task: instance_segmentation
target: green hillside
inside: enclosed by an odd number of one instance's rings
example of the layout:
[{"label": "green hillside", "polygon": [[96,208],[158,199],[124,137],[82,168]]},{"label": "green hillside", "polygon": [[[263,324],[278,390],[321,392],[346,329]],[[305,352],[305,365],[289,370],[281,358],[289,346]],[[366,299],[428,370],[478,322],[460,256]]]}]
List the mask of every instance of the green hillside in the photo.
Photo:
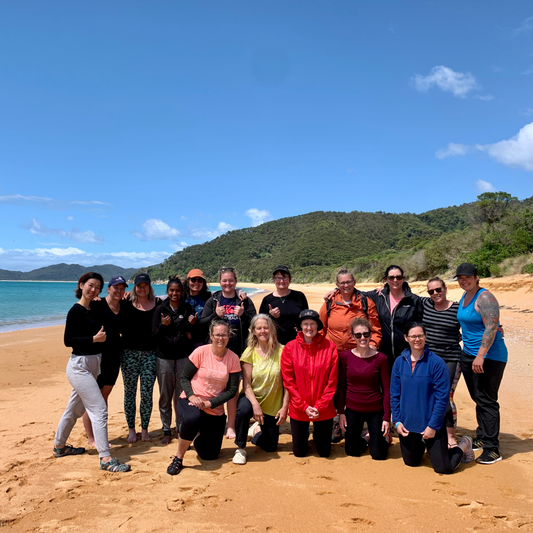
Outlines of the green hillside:
[{"label": "green hillside", "polygon": [[142,270],[149,273],[153,280],[163,280],[176,273],[183,277],[192,268],[201,268],[210,280],[215,280],[220,266],[231,266],[237,269],[240,281],[263,282],[271,280],[272,268],[279,264],[289,265],[295,282],[308,282],[333,281],[337,267],[344,266],[353,270],[360,279],[379,279],[385,267],[392,262],[403,266],[412,278],[421,278],[448,271],[466,259],[477,263],[482,275],[498,274],[497,265],[507,258],[533,252],[533,198],[520,202],[506,193],[484,193],[473,203],[441,208],[417,215],[409,213],[318,212],[272,221],[256,227],[232,231],[204,244],[192,246],[174,254],[162,263]]},{"label": "green hillside", "polygon": [[77,281],[84,272],[94,271],[100,273],[103,277],[105,281],[109,281],[113,276],[120,275],[128,279],[135,273],[136,269],[131,268],[127,269],[114,265],[109,264],[87,267],[77,264],[69,264],[62,263],[37,269],[27,272],[0,270],[0,280],[21,281],[31,280],[34,281]]}]

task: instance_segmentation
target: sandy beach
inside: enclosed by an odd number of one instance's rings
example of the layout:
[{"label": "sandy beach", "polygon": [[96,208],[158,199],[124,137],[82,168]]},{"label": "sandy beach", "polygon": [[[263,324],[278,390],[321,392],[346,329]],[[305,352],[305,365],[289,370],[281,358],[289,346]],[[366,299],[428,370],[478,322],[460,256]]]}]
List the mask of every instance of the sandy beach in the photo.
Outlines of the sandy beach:
[{"label": "sandy beach", "polygon": [[[242,533],[387,531],[432,532],[443,531],[533,531],[533,276],[518,276],[483,280],[481,285],[492,290],[499,300],[509,358],[500,392],[502,417],[501,452],[505,460],[490,466],[468,463],[449,476],[435,474],[427,457],[419,468],[404,466],[396,438],[386,462],[372,461],[368,454],[356,459],[344,455],[344,441],[334,446],[330,459],[321,458],[313,451],[303,460],[292,456],[288,423],[283,426],[278,453],[267,454],[250,445],[247,466],[235,466],[231,461],[236,446],[226,439],[219,460],[203,463],[192,450],[185,456],[185,470],[177,477],[166,475],[166,468],[177,449],[177,439],[168,446],[160,444],[162,434],[156,400],[150,428],[152,442],[128,444],[121,377],[109,399],[109,436],[116,456],[132,465],[131,473],[116,474],[100,471],[95,448],[80,457],[52,458],[53,435],[71,391],[64,371],[70,352],[63,344],[63,326],[0,333],[0,442],[0,527],[19,532],[84,531],[163,532],[175,527],[181,532]],[[456,397],[460,434],[475,435],[474,405],[461,378]],[[324,292],[332,286],[290,286],[307,294],[311,308],[320,309]],[[84,446],[86,439],[80,419],[72,433],[69,444]],[[462,292],[452,281],[448,297],[458,300]],[[410,283],[415,293],[424,294],[425,283]],[[257,307],[266,291],[253,297]],[[275,286],[264,284],[260,288],[270,292]],[[374,285],[357,285],[368,290]],[[159,396],[156,384],[154,400]]]}]

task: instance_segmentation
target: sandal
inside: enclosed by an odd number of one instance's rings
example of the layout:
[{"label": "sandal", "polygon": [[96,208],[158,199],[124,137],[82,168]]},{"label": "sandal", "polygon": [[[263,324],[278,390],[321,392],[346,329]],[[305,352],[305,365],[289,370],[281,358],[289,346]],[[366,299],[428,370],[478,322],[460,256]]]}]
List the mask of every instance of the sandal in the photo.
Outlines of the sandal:
[{"label": "sandal", "polygon": [[131,470],[130,465],[121,462],[115,457],[108,462],[104,462],[100,459],[100,469],[105,470],[111,472],[127,472]]},{"label": "sandal", "polygon": [[81,447],[76,448],[71,445],[66,444],[63,448],[59,448],[55,447],[53,449],[53,457],[57,458],[74,455],[80,455],[86,452],[85,448]]},{"label": "sandal", "polygon": [[183,468],[183,460],[178,458],[177,456],[174,456],[171,463],[167,468],[167,474],[172,475],[178,475],[181,471]]}]

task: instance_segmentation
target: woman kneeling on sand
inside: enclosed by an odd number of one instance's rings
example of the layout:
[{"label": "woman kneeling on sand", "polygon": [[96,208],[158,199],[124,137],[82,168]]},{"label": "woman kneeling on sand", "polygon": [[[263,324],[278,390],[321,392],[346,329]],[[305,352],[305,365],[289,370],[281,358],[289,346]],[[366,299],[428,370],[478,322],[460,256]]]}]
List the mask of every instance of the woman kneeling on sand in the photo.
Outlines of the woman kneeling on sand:
[{"label": "woman kneeling on sand", "polygon": [[65,345],[72,348],[73,352],[67,364],[67,377],[73,388],[67,407],[59,423],[55,437],[53,455],[58,458],[70,455],[79,455],[85,452],[84,448],[78,448],[65,444],[77,420],[87,411],[91,421],[100,461],[100,469],[115,472],[127,472],[131,467],[110,456],[107,426],[108,415],[107,406],[96,379],[100,371],[101,347],[106,338],[106,334],[100,321],[90,308],[91,301],[99,295],[104,283],[101,275],[90,271],[79,278],[75,296],[80,299],[71,309],[67,316],[64,339]]},{"label": "woman kneeling on sand", "polygon": [[391,406],[394,423],[399,435],[402,455],[406,466],[417,466],[421,463],[426,448],[435,472],[442,474],[451,474],[463,462],[473,462],[472,439],[466,436],[462,438],[458,446],[448,448],[448,440],[444,419],[449,400],[450,387],[449,380],[449,372],[445,362],[426,347],[426,331],[422,322],[413,322],[406,327],[405,340],[409,346],[396,360],[393,367],[391,379]]},{"label": "woman kneeling on sand", "polygon": [[177,454],[167,469],[167,474],[176,475],[182,471],[184,454],[192,442],[200,458],[204,460],[215,460],[219,456],[224,435],[226,420],[223,404],[236,395],[238,388],[241,367],[238,356],[227,347],[232,331],[228,321],[215,318],[209,325],[210,344],[195,349],[189,357],[181,376],[182,393],[178,405],[178,415],[180,419],[180,428]]},{"label": "woman kneeling on sand", "polygon": [[239,397],[237,406],[235,443],[238,447],[233,458],[233,464],[246,464],[247,458],[246,446],[250,420],[253,416],[255,422],[250,429],[252,436],[252,443],[258,446],[267,452],[275,452],[278,446],[280,425],[284,423],[287,416],[289,400],[288,392],[283,387],[280,363],[283,346],[279,344],[273,320],[267,314],[258,314],[252,319],[247,342],[248,346],[241,358],[243,373],[244,392]]},{"label": "woman kneeling on sand", "polygon": [[313,438],[318,454],[322,457],[329,457],[331,450],[331,433],[336,412],[334,401],[338,378],[338,361],[337,348],[333,342],[325,338],[322,332],[323,325],[317,312],[313,310],[303,310],[296,325],[301,330],[295,340],[289,342],[285,347],[282,354],[281,365],[284,384],[289,393],[289,413],[291,426],[293,454],[300,458],[307,454],[310,422],[313,421]]}]

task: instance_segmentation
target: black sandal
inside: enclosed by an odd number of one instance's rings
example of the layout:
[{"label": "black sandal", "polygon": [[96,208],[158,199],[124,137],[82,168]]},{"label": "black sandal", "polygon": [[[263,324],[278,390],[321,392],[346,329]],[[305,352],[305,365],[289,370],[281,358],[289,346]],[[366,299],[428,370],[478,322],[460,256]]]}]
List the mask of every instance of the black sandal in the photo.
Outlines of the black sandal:
[{"label": "black sandal", "polygon": [[174,456],[170,465],[168,466],[167,470],[167,474],[172,475],[178,475],[181,471],[183,468],[183,460],[179,458],[176,456]]}]

